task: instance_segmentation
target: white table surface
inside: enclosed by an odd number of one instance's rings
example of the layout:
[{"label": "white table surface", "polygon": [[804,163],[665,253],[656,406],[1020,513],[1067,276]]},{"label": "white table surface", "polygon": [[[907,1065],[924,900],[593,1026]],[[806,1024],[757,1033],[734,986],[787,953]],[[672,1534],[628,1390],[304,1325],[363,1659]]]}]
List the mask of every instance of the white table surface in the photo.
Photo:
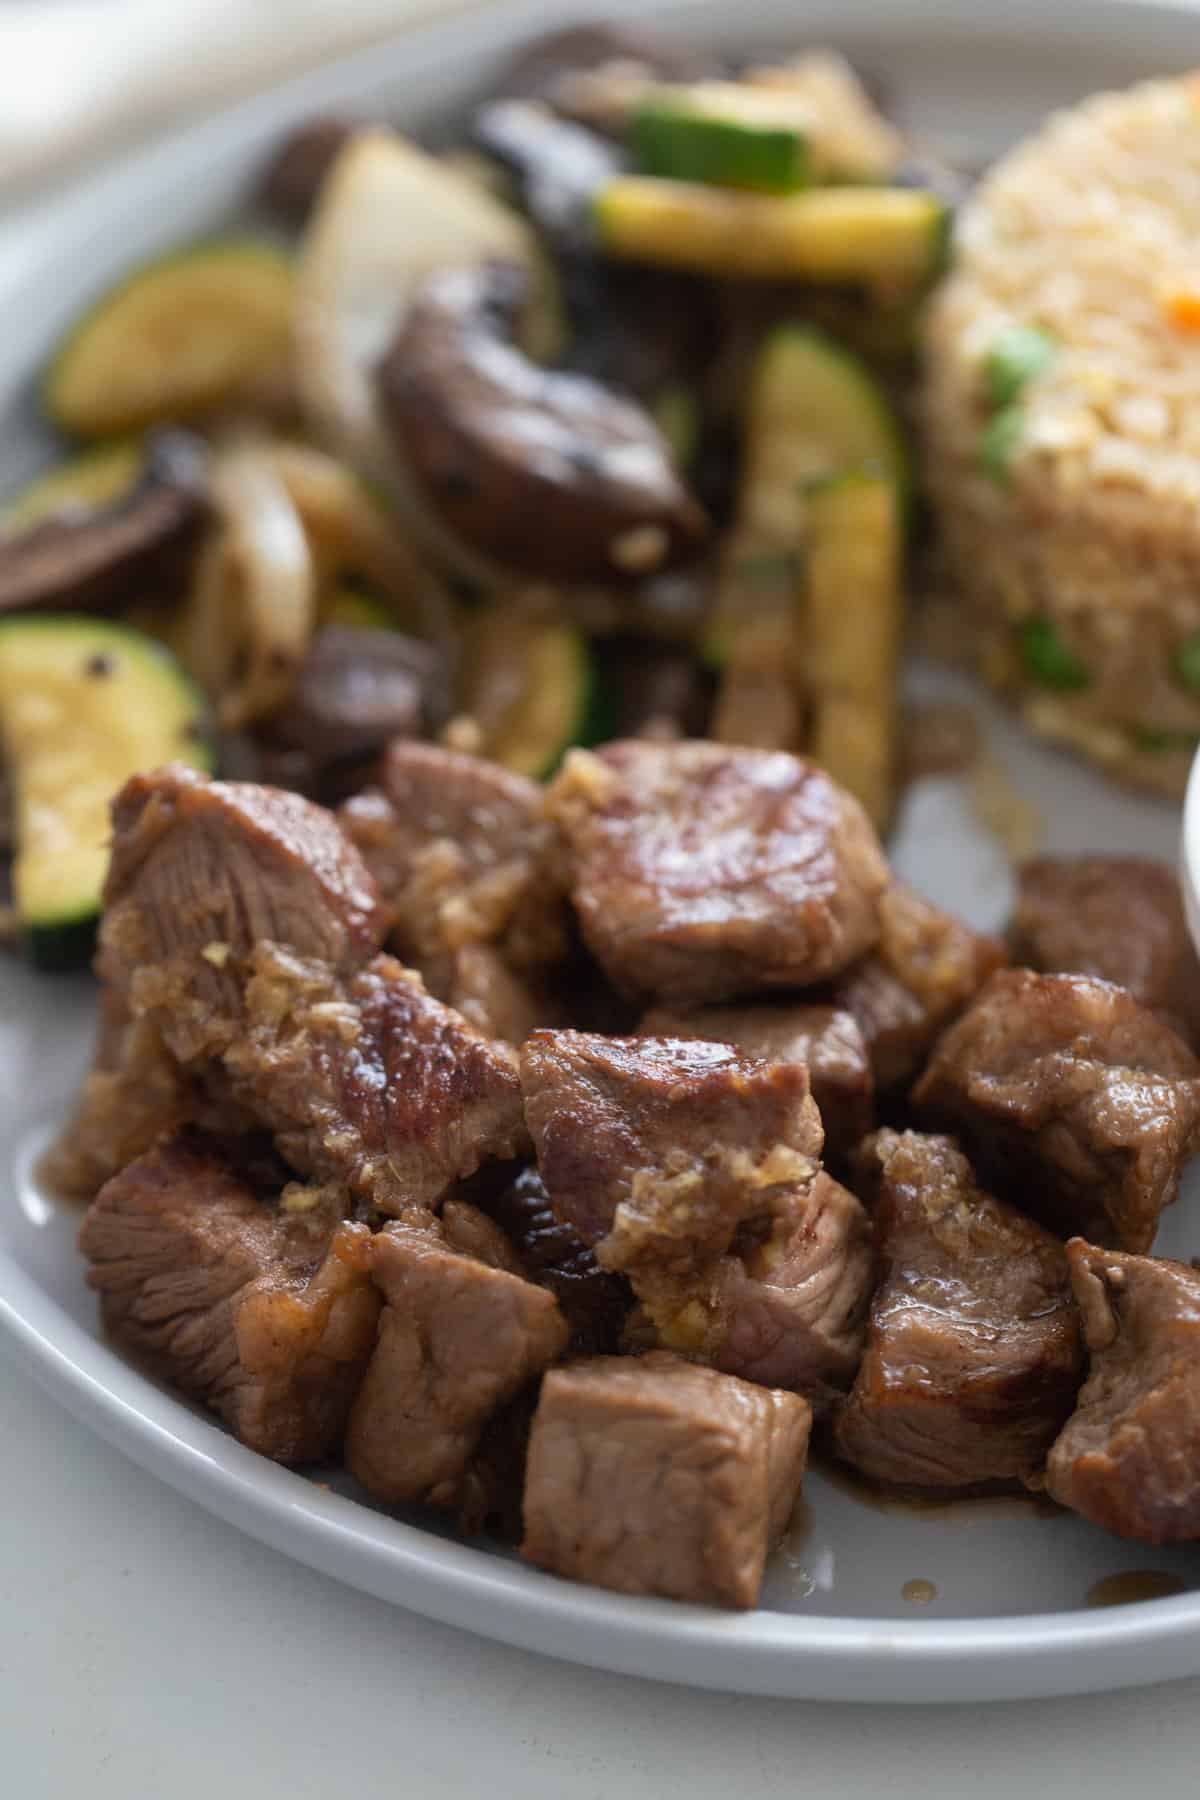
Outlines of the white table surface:
[{"label": "white table surface", "polygon": [[[579,1669],[485,1642],[375,1602],[269,1552],[175,1495],[77,1425],[0,1350],[0,1798],[7,1800],[325,1800],[337,1795],[395,1800],[606,1800],[853,1799],[996,1800],[1087,1790],[1091,1800],[1127,1795],[1131,1776],[1153,1800],[1195,1800],[1200,1790],[1200,1680],[1085,1699],[996,1706],[903,1709],[758,1700],[701,1693]],[[36,200],[0,216],[0,317],[7,274],[28,253],[43,205]]]}]

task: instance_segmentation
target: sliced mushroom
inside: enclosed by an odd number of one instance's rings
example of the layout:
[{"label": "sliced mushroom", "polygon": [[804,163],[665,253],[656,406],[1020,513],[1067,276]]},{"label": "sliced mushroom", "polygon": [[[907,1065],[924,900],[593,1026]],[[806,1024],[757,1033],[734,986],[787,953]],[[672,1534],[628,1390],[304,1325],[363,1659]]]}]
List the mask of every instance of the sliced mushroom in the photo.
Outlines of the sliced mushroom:
[{"label": "sliced mushroom", "polygon": [[144,468],[133,489],[115,503],[92,512],[67,511],[10,536],[0,532],[0,613],[41,608],[108,609],[167,590],[169,576],[179,570],[196,543],[207,514],[207,452],[200,440],[180,431],[163,431],[149,440]]},{"label": "sliced mushroom", "polygon": [[315,117],[295,128],[286,138],[268,164],[259,184],[258,195],[264,207],[290,227],[304,224],[312,211],[326,176],[344,147],[361,127],[348,121],[333,117]]},{"label": "sliced mushroom", "polygon": [[556,244],[583,244],[588,240],[590,203],[605,183],[620,172],[626,160],[612,143],[583,127],[562,119],[537,100],[502,99],[485,103],[474,116],[472,134],[477,146],[516,176],[522,206]]},{"label": "sliced mushroom", "polygon": [[565,581],[644,578],[695,553],[705,534],[707,520],[675,471],[668,445],[644,409],[583,376],[541,368],[508,341],[528,289],[524,272],[510,265],[490,264],[482,268],[440,271],[423,284],[380,370],[381,409],[427,502],[449,529],[510,570]]}]

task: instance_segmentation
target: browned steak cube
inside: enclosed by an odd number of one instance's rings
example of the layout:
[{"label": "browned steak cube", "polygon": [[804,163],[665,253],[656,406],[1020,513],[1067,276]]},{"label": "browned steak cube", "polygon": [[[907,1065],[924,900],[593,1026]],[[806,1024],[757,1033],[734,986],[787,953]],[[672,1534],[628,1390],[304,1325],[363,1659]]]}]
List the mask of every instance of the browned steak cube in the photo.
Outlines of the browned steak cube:
[{"label": "browned steak cube", "polygon": [[1100,857],[1065,858],[1047,857],[1028,862],[1020,871],[1018,899],[1011,930],[1015,960],[1039,971],[1087,974],[1125,986],[1139,1003],[1160,1014],[1194,1044],[1200,1028],[1200,966],[1185,919],[1178,877],[1168,864],[1136,859]]},{"label": "browned steak cube", "polygon": [[358,1195],[388,1213],[436,1203],[455,1181],[473,1173],[486,1159],[511,1157],[527,1146],[515,1052],[472,1031],[459,1014],[428,995],[419,976],[387,956],[379,956],[344,985],[330,981],[326,968],[266,945],[259,948],[246,989],[244,1033],[224,1056],[236,1095],[273,1131],[288,1162],[319,1179],[343,1180]]},{"label": "browned steak cube", "polygon": [[894,881],[880,900],[880,936],[877,946],[834,984],[834,1002],[854,1015],[865,1040],[877,1087],[884,1093],[907,1084],[919,1073],[940,1032],[968,1005],[988,977],[1008,959],[1000,942],[979,934],[905,885]]},{"label": "browned steak cube", "polygon": [[769,1061],[804,1064],[808,1071],[812,1095],[821,1115],[827,1158],[845,1158],[873,1124],[873,1080],[864,1037],[852,1013],[823,1005],[776,1002],[747,1006],[725,1006],[678,1011],[665,1007],[653,1009],[642,1018],[639,1030],[650,1036],[698,1038],[731,1044],[743,1055]]},{"label": "browned steak cube", "polygon": [[1200,1273],[1181,1263],[1102,1250],[1075,1238],[1066,1246],[1075,1294],[1082,1316],[1091,1367],[1077,1406],[1049,1454],[1046,1486],[1054,1499],[1115,1534],[1153,1544],[1200,1539]]},{"label": "browned steak cube", "polygon": [[538,1032],[520,1051],[527,1119],[552,1207],[596,1249],[604,1267],[629,1272],[665,1267],[691,1277],[697,1261],[723,1254],[740,1224],[767,1219],[781,1202],[812,1183],[821,1149],[821,1126],[803,1065],[764,1063],[741,1057],[727,1045],[694,1040],[606,1037],[580,1032]]},{"label": "browned steak cube", "polygon": [[716,1345],[709,1359],[718,1368],[753,1381],[803,1394],[819,1412],[852,1383],[861,1358],[874,1273],[871,1226],[866,1212],[855,1196],[822,1171],[807,1195],[785,1214],[765,1241],[741,1254],[722,1259],[714,1286]]},{"label": "browned steak cube", "polygon": [[984,1173],[1023,1206],[1064,1234],[1085,1231],[1093,1241],[1138,1251],[1150,1247],[1161,1210],[1176,1197],[1182,1164],[1191,1153],[1200,1113],[1200,1063],[1180,1038],[1121,988],[1089,977],[1014,970],[996,973],[967,1013],[946,1033],[912,1097],[926,1117],[965,1136]]},{"label": "browned steak cube", "polygon": [[379,788],[349,800],[338,814],[343,828],[359,848],[386,901],[395,909],[393,944],[399,954],[421,970],[433,992],[450,999],[453,952],[469,944],[498,944],[515,969],[555,961],[565,952],[563,895],[549,868],[554,834],[543,815],[543,791],[534,783],[490,761],[420,742],[395,742],[379,765]]},{"label": "browned steak cube", "polygon": [[374,1341],[380,1302],[367,1274],[367,1229],[338,1219],[337,1197],[289,1186],[271,1201],[212,1144],[196,1133],[183,1133],[148,1152],[107,1183],[85,1215],[79,1245],[89,1262],[88,1283],[100,1291],[104,1324],[121,1346],[137,1354],[168,1382],[211,1407],[246,1445],[283,1463],[314,1461],[338,1451],[348,1411]]},{"label": "browned steak cube", "polygon": [[161,1137],[177,1130],[193,1116],[193,1097],[187,1077],[162,1044],[156,1030],[146,1020],[123,1020],[119,1030],[109,1029],[98,1051],[98,1065],[86,1075],[70,1118],[42,1161],[40,1174],[59,1193],[81,1199],[92,1199],[104,1182],[150,1148]]},{"label": "browned steak cube", "polygon": [[622,1327],[634,1301],[627,1278],[600,1267],[593,1250],[570,1225],[556,1215],[539,1172],[531,1167],[521,1172],[501,1193],[489,1202],[489,1211],[515,1249],[525,1276],[554,1294],[571,1331],[570,1350],[573,1355],[593,1355],[616,1350]]},{"label": "browned steak cube", "polygon": [[497,947],[491,944],[467,944],[452,952],[448,990],[444,997],[477,1031],[518,1047],[535,1030],[560,1026],[568,1022],[569,1012],[563,1001],[558,982],[535,971],[519,972],[511,967]]},{"label": "browned steak cube", "polygon": [[614,983],[630,995],[661,998],[674,1005],[827,981],[873,945],[879,933],[878,900],[889,876],[875,833],[860,806],[817,766],[792,755],[700,742],[661,744],[630,740],[608,745],[598,753],[573,752],[547,796],[547,808],[566,834],[572,898],[585,941]]},{"label": "browned steak cube", "polygon": [[449,1248],[435,1220],[425,1225],[390,1224],[372,1240],[371,1270],[385,1301],[377,1345],[351,1414],[345,1447],[346,1466],[373,1496],[390,1504],[421,1502],[454,1509],[464,1503],[467,1474],[484,1428],[490,1418],[565,1349],[568,1329],[552,1295],[516,1275]]},{"label": "browned steak cube", "polygon": [[950,1139],[908,1132],[881,1134],[881,1177],[874,1225],[882,1279],[871,1308],[866,1352],[851,1394],[836,1419],[835,1444],[840,1455],[875,1480],[926,1489],[972,1489],[1036,1478],[1049,1447],[1071,1409],[1081,1373],[1081,1348],[1063,1247],[1052,1235],[978,1186],[967,1161]]},{"label": "browned steak cube", "polygon": [[661,1351],[638,1358],[600,1358],[554,1370],[544,1380],[530,1440],[525,1488],[523,1557],[554,1573],[621,1591],[738,1608],[751,1608],[757,1600],[768,1552],[785,1529],[798,1493],[812,1416],[805,1401],[702,1368]]},{"label": "browned steak cube", "polygon": [[129,780],[113,803],[113,846],[100,936],[99,971],[137,1014],[148,1018],[173,1054],[183,1060],[218,1055],[240,1034],[246,960],[261,942],[273,942],[323,963],[335,976],[347,976],[372,957],[386,933],[388,918],[362,859],[329,813],[294,794],[247,783],[208,782],[191,770],[174,765]]}]

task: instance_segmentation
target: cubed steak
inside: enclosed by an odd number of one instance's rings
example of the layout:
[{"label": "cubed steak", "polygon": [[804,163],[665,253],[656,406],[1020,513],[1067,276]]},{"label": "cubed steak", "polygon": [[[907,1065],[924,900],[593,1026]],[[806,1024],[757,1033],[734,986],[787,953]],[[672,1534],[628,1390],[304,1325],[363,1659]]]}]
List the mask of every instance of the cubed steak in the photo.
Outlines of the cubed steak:
[{"label": "cubed steak", "polygon": [[98,961],[100,973],[138,1017],[146,1017],[175,1056],[184,1061],[218,1055],[240,1035],[246,963],[258,944],[270,941],[323,964],[334,977],[344,978],[366,963],[383,941],[389,920],[367,868],[330,813],[295,794],[251,784],[207,781],[188,768],[173,765],[130,779],[113,802],[113,840]]},{"label": "cubed steak", "polygon": [[570,1330],[570,1353],[578,1357],[615,1351],[634,1298],[627,1278],[602,1268],[593,1251],[572,1226],[556,1215],[537,1168],[524,1169],[488,1203],[488,1211],[515,1250],[525,1276],[555,1295]]},{"label": "cubed steak", "polygon": [[1200,1538],[1200,1274],[1186,1264],[1105,1250],[1074,1238],[1066,1248],[1091,1364],[1076,1407],[1049,1454],[1046,1486],[1054,1499],[1112,1533],[1156,1545]]},{"label": "cubed steak", "polygon": [[91,1199],[110,1178],[164,1137],[178,1130],[193,1117],[195,1096],[186,1075],[163,1045],[155,1028],[146,1021],[123,1018],[118,1029],[108,1030],[97,1050],[97,1065],[85,1077],[67,1123],[42,1160],[39,1173],[56,1192],[78,1199]]},{"label": "cubed steak", "polygon": [[878,945],[833,984],[833,1002],[853,1014],[865,1041],[877,1088],[885,1094],[907,1085],[919,1073],[942,1030],[968,1005],[991,974],[1008,959],[1002,943],[978,933],[904,884],[894,881],[879,901],[880,931]]},{"label": "cubed steak", "polygon": [[769,1551],[784,1533],[799,1490],[811,1423],[810,1409],[800,1397],[753,1385],[659,1351],[637,1358],[596,1358],[551,1371],[544,1380],[530,1438],[524,1502],[524,1558],[556,1574],[624,1592],[737,1608],[751,1608],[757,1600]]},{"label": "cubed steak", "polygon": [[521,1077],[528,1123],[546,1189],[556,1213],[574,1227],[606,1268],[644,1275],[657,1271],[690,1279],[699,1264],[725,1253],[739,1227],[768,1220],[784,1200],[809,1187],[816,1173],[823,1139],[804,1066],[743,1059],[729,1045],[663,1038],[609,1038],[595,1034],[567,1031],[534,1033],[521,1050]]},{"label": "cubed steak", "polygon": [[145,1361],[161,1378],[215,1410],[244,1444],[283,1463],[321,1460],[340,1448],[348,1411],[373,1347],[380,1302],[367,1271],[367,1228],[340,1219],[339,1196],[290,1185],[273,1194],[229,1160],[220,1145],[187,1131],[155,1147],[106,1183],[84,1217],[79,1237],[90,1285],[100,1292],[104,1324],[119,1345]]},{"label": "cubed steak", "polygon": [[566,914],[562,890],[550,867],[555,835],[544,816],[541,787],[489,760],[418,742],[395,742],[387,750],[378,770],[378,786],[346,802],[338,814],[342,827],[359,848],[395,918],[392,942],[397,954],[420,969],[432,991],[445,1000],[452,998],[454,952],[467,945],[496,944],[514,970],[555,962],[564,954]]},{"label": "cubed steak", "polygon": [[731,1044],[744,1056],[805,1066],[824,1131],[826,1158],[842,1160],[870,1130],[873,1122],[873,1079],[864,1037],[852,1013],[829,1006],[787,1002],[770,1002],[749,1006],[719,1006],[679,1012],[666,1007],[652,1009],[640,1022],[639,1031],[651,1036],[700,1039]]},{"label": "cubed steak", "polygon": [[1098,977],[1126,987],[1138,1002],[1159,1014],[1195,1047],[1200,1030],[1200,966],[1186,922],[1178,877],[1168,864],[1140,859],[1105,857],[1043,857],[1027,863],[1020,871],[1018,898],[1011,926],[1014,960],[1038,971],[1076,973]]},{"label": "cubed steak", "polygon": [[859,804],[815,765],[792,755],[696,741],[664,744],[628,739],[591,752],[573,751],[547,795],[547,809],[565,834],[571,896],[585,941],[614,984],[629,995],[675,1004],[711,1001],[827,981],[873,946],[879,934],[879,897],[888,882],[887,866],[873,829]]},{"label": "cubed steak", "polygon": [[1191,1153],[1200,1115],[1200,1063],[1180,1037],[1118,986],[1086,976],[1011,970],[995,974],[968,1012],[945,1034],[912,1097],[924,1117],[963,1136],[986,1179],[1062,1234],[1083,1233],[1097,1243],[1141,1252],[1152,1244],[1160,1213],[1176,1196],[1182,1164]]},{"label": "cubed steak", "polygon": [[455,1181],[474,1173],[485,1160],[511,1158],[528,1147],[515,1052],[473,1031],[462,1017],[427,993],[419,976],[384,954],[344,982],[333,981],[324,963],[306,960],[266,943],[250,958],[242,1034],[223,1059],[237,1097],[273,1132],[282,1153],[292,1165],[317,1179],[342,1181],[367,1203],[391,1215],[437,1203]]},{"label": "cubed steak", "polygon": [[753,1381],[805,1395],[816,1412],[823,1412],[853,1381],[863,1352],[868,1308],[873,1288],[874,1261],[870,1220],[857,1198],[822,1170],[806,1196],[782,1216],[767,1240],[721,1260],[712,1288],[713,1347],[707,1357],[717,1368]]},{"label": "cubed steak", "polygon": [[1037,1480],[1046,1454],[1073,1405],[1081,1374],[1082,1352],[1063,1246],[1050,1233],[979,1187],[968,1162],[950,1139],[909,1132],[879,1134],[880,1191],[875,1214],[876,1247],[882,1278],[870,1310],[867,1346],[853,1389],[835,1421],[835,1446],[842,1457],[873,1480],[926,1490],[968,1490]]},{"label": "cubed steak", "polygon": [[495,945],[482,943],[461,945],[450,958],[448,988],[444,998],[476,1031],[518,1047],[534,1031],[567,1024],[570,1012],[563,1002],[558,971],[515,971]]},{"label": "cubed steak", "polygon": [[385,1301],[376,1348],[354,1404],[346,1436],[345,1459],[350,1472],[374,1497],[389,1504],[424,1503],[451,1510],[479,1505],[469,1474],[486,1424],[566,1349],[568,1329],[553,1295],[507,1270],[452,1248],[437,1220],[390,1224],[371,1240],[371,1270]]}]

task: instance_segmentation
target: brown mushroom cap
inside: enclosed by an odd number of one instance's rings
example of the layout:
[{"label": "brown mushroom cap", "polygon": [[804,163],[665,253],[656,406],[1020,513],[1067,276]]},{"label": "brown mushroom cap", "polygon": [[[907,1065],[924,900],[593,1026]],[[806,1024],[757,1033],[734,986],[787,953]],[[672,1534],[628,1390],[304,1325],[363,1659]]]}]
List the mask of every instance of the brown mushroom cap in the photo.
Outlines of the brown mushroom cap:
[{"label": "brown mushroom cap", "polygon": [[200,440],[180,431],[163,431],[149,441],[145,468],[133,489],[112,505],[84,514],[67,513],[51,517],[25,531],[0,536],[0,613],[43,608],[112,608],[127,600],[151,598],[155,584],[161,585],[166,570],[193,547],[206,516],[206,451]]},{"label": "brown mushroom cap", "polygon": [[523,270],[495,263],[482,268],[440,271],[423,283],[379,372],[382,411],[422,492],[444,525],[474,548],[516,572],[563,581],[642,579],[696,554],[708,522],[675,470],[669,447],[645,409],[585,376],[543,368],[529,360],[507,338],[528,290]]}]

